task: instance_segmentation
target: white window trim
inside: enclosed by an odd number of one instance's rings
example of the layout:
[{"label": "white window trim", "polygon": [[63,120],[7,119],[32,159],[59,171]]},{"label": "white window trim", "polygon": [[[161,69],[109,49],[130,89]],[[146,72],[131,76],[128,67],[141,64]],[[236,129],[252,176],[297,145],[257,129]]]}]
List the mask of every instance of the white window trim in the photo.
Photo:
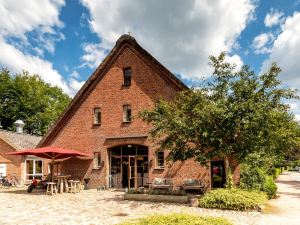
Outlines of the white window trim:
[{"label": "white window trim", "polygon": [[[44,172],[44,161],[41,159],[37,158],[33,158],[29,157],[30,158],[26,158],[25,161],[25,180],[29,181],[27,180],[27,176],[32,176],[34,177],[39,176],[43,176]],[[27,173],[27,160],[32,161],[33,161],[33,173],[31,174]],[[36,164],[35,162],[37,161],[42,161],[42,173],[36,173]]]}]

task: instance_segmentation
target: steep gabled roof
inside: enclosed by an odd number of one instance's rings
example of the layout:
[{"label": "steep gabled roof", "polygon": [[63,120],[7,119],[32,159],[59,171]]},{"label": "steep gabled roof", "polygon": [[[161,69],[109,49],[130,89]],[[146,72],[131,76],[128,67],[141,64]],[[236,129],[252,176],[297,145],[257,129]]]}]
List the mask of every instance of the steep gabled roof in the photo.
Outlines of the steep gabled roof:
[{"label": "steep gabled roof", "polygon": [[18,133],[10,131],[0,129],[0,139],[4,140],[4,141],[17,150],[27,149],[36,147],[40,141],[42,137],[23,133]]},{"label": "steep gabled roof", "polygon": [[102,62],[85,83],[82,87],[77,93],[69,105],[54,124],[48,131],[44,136],[38,145],[40,147],[48,145],[60,132],[59,128],[64,127],[74,114],[80,106],[89,95],[98,83],[99,83],[110,67],[117,58],[124,48],[128,47],[142,57],[140,57],[145,63],[158,72],[159,75],[165,80],[173,84],[179,91],[188,89],[188,87],[182,82],[165,67],[159,62],[149,53],[139,45],[133,37],[129,35],[122,35],[117,41],[114,47]]}]

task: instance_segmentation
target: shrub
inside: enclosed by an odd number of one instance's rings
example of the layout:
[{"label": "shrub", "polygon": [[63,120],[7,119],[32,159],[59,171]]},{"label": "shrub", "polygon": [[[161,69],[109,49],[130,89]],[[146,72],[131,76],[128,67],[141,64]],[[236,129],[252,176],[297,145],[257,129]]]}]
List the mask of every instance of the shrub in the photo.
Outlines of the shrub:
[{"label": "shrub", "polygon": [[229,221],[223,218],[204,217],[196,216],[197,215],[180,214],[172,213],[174,214],[164,215],[159,215],[149,216],[144,218],[136,219],[136,221],[122,223],[122,225],[187,225],[185,224],[192,225],[233,225]]},{"label": "shrub", "polygon": [[259,206],[265,203],[267,199],[266,194],[263,192],[245,190],[237,189],[216,189],[206,193],[203,197],[199,199],[199,206],[206,208],[214,208],[234,210],[244,211],[249,210],[258,210]]},{"label": "shrub", "polygon": [[263,169],[259,168],[260,167],[253,166],[246,164],[241,164],[240,183],[240,188],[244,189],[255,190],[261,190],[263,184],[264,187],[266,176],[266,175]]},{"label": "shrub", "polygon": [[273,174],[275,180],[281,173],[281,169],[279,168],[275,168]]},{"label": "shrub", "polygon": [[[249,165],[245,164],[241,164],[240,184],[240,188],[245,189],[252,190],[256,190],[263,191],[267,193],[269,199],[270,199],[276,196],[277,187],[273,179],[273,176],[268,176],[264,170],[258,167],[253,167]],[[280,169],[275,169],[276,173],[280,173]]]},{"label": "shrub", "polygon": [[166,190],[152,189],[154,190],[149,190],[147,193],[151,195],[166,195],[181,196],[185,196],[186,194],[187,193],[183,190]]},{"label": "shrub", "polygon": [[267,176],[266,179],[264,187],[263,186],[262,191],[266,192],[268,196],[269,199],[276,197],[277,186],[276,185],[274,181],[272,176]]}]

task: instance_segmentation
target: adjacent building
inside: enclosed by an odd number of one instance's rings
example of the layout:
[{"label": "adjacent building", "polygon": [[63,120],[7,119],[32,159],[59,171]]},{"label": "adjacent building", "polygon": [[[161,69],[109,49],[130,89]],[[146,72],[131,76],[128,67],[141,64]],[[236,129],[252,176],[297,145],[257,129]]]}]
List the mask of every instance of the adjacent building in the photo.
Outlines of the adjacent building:
[{"label": "adjacent building", "polygon": [[153,108],[156,100],[161,99],[172,100],[179,91],[186,90],[187,86],[183,83],[144,49],[143,49],[131,35],[122,35],[112,50],[86,82],[60,117],[37,146],[57,146],[77,150],[89,154],[91,159],[74,158],[61,162],[59,166],[62,173],[71,175],[75,178],[85,180],[91,188],[102,186],[117,188],[134,187],[144,186],[150,182],[156,177],[172,178],[174,186],[182,184],[185,179],[192,178],[205,179],[208,184],[212,184],[211,179],[214,172],[223,178],[218,182],[222,185],[225,181],[225,166],[231,165],[235,180],[237,179],[239,171],[238,166],[230,161],[216,160],[206,167],[201,166],[192,159],[182,162],[177,162],[170,166],[166,164],[165,159],[168,153],[157,151],[158,147],[149,135],[151,125],[144,122],[137,116],[140,111]]},{"label": "adjacent building", "polygon": [[41,139],[41,137],[27,134],[23,133],[22,126],[22,121],[18,120],[15,124],[17,129],[16,132],[0,129],[0,177],[2,176],[15,175],[19,179],[21,178],[23,181],[30,180],[34,177],[42,177],[44,170],[44,163],[42,159],[31,156],[18,156],[8,155],[5,153],[31,148],[35,148]]}]

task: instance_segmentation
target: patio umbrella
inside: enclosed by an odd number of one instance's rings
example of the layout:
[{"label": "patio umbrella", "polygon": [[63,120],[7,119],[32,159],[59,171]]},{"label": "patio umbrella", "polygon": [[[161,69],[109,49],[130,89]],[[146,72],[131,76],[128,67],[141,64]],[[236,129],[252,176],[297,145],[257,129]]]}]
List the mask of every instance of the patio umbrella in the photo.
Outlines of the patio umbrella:
[{"label": "patio umbrella", "polygon": [[44,147],[33,149],[28,149],[20,151],[14,152],[10,152],[5,154],[12,155],[33,155],[42,158],[51,159],[51,173],[52,177],[51,178],[53,182],[54,180],[53,166],[55,161],[55,160],[69,158],[69,157],[78,156],[89,157],[89,155],[87,155],[78,151],[67,149],[62,148],[53,146],[46,146],[48,147]]}]

